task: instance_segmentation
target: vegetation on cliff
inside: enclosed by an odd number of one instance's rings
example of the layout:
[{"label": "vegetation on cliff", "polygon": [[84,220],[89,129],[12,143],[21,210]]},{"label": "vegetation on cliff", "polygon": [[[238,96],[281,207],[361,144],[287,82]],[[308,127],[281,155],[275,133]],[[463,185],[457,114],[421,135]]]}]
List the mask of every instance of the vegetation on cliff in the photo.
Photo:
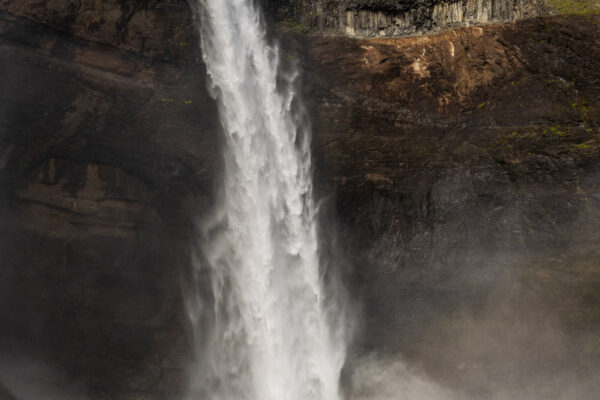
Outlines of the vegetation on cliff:
[{"label": "vegetation on cliff", "polygon": [[596,14],[600,13],[600,0],[547,0],[554,11],[560,14],[567,15],[587,15]]}]

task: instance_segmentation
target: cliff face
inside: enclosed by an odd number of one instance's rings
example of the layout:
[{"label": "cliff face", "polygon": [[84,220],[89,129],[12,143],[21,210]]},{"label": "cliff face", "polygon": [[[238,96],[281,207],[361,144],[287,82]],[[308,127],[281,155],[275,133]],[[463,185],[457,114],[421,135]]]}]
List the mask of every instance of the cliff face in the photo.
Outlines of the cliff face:
[{"label": "cliff face", "polygon": [[[267,11],[286,23],[280,37],[286,62],[301,67],[303,92],[314,123],[315,178],[319,194],[336,216],[342,251],[353,268],[346,273],[351,295],[363,304],[363,328],[355,348],[362,350],[400,351],[440,380],[485,397],[499,384],[522,388],[522,371],[539,371],[538,382],[559,382],[552,366],[566,363],[592,386],[600,357],[595,333],[600,325],[600,247],[600,129],[600,50],[598,17],[551,18],[460,29],[433,36],[390,39],[364,39],[321,35],[330,32],[364,35],[393,35],[449,27],[457,21],[502,15],[504,2],[456,3],[379,1],[268,2]],[[182,388],[188,359],[180,284],[189,259],[194,218],[210,212],[214,185],[219,177],[219,124],[215,105],[205,89],[206,79],[189,8],[183,0],[74,2],[65,0],[0,0],[0,65],[3,101],[0,107],[0,182],[3,188],[0,224],[0,307],[2,356],[31,351],[89,392],[111,398],[171,398]],[[519,2],[507,19],[525,15],[529,3]],[[306,35],[294,27],[297,22],[324,30]]]},{"label": "cliff face", "polygon": [[0,110],[2,187],[0,311],[3,358],[17,349],[28,349],[55,368],[65,370],[77,383],[82,379],[101,394],[128,393],[151,388],[158,392],[182,388],[179,384],[160,385],[181,375],[181,362],[170,364],[174,349],[183,347],[183,313],[180,296],[181,271],[186,267],[192,215],[200,215],[208,205],[218,161],[216,108],[205,89],[205,79],[189,10],[185,2],[142,1],[136,2],[0,1],[0,69],[2,73],[2,103]]},{"label": "cliff face", "polygon": [[361,37],[400,36],[439,31],[461,26],[494,22],[509,22],[533,17],[542,14],[546,11],[547,3],[542,0],[457,0],[449,1],[427,0],[405,0],[401,1],[383,0],[303,0],[299,1],[277,0],[268,3],[267,8],[269,15],[285,27],[300,30],[311,30],[316,29],[321,32]]},{"label": "cliff face", "polygon": [[355,270],[353,291],[364,301],[362,345],[369,349],[395,349],[419,362],[429,373],[461,389],[489,399],[503,388],[538,391],[539,382],[553,380],[567,386],[571,384],[562,374],[565,370],[579,370],[588,398],[593,380],[587,372],[600,364],[600,347],[594,345],[599,319],[600,160],[598,150],[600,136],[598,19],[583,18],[530,20],[515,24],[465,28],[429,37],[394,39],[303,38],[300,63],[307,72],[304,83],[314,114],[318,179],[325,193],[333,190],[345,248],[353,255]]}]

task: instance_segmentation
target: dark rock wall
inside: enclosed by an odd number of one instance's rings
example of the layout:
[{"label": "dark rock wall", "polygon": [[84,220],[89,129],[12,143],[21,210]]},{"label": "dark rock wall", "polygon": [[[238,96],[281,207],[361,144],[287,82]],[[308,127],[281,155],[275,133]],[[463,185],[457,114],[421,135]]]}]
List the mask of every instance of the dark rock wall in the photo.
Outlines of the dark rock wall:
[{"label": "dark rock wall", "polygon": [[18,348],[34,349],[52,367],[66,370],[76,382],[82,378],[98,392],[107,394],[141,390],[180,390],[182,385],[161,386],[174,374],[181,377],[181,360],[172,373],[167,361],[183,344],[183,313],[180,296],[181,273],[187,265],[189,237],[193,221],[190,215],[201,215],[209,204],[218,160],[216,108],[205,90],[205,79],[189,9],[183,1],[93,2],[51,1],[0,2],[0,64],[1,78],[0,132],[2,199],[0,255],[0,314],[3,351],[9,353]]},{"label": "dark rock wall", "polygon": [[452,0],[448,1],[430,0],[277,0],[264,2],[267,14],[281,25],[284,29],[309,32],[315,30],[332,34],[362,37],[401,36],[440,31],[461,26],[483,24],[493,22],[509,22],[537,16],[546,12],[548,8],[546,0]]},{"label": "dark rock wall", "polygon": [[11,393],[0,383],[0,400],[15,400]]}]

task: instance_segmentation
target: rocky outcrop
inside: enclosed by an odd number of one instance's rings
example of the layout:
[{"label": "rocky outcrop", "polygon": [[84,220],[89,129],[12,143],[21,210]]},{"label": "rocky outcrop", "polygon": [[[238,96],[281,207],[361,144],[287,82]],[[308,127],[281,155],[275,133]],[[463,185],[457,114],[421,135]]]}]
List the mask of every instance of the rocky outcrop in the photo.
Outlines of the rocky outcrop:
[{"label": "rocky outcrop", "polygon": [[321,32],[361,37],[402,36],[447,30],[451,28],[495,22],[509,22],[537,16],[546,12],[547,4],[544,0],[462,0],[439,1],[431,0],[404,1],[368,0],[359,1],[353,0],[336,1],[324,0],[308,0],[297,2],[280,0],[272,5],[267,5],[267,9],[274,18],[280,21],[283,28],[309,31],[315,29]]},{"label": "rocky outcrop", "polygon": [[150,389],[164,396],[183,387],[173,381],[182,377],[185,328],[180,294],[181,272],[185,269],[193,221],[190,215],[201,215],[210,203],[213,176],[218,167],[216,108],[205,89],[205,80],[188,6],[183,2],[140,2],[0,1],[0,64],[3,100],[0,110],[0,179],[2,186],[0,241],[0,284],[1,354],[25,347],[40,357],[39,362],[64,371],[76,382],[84,380],[89,390],[114,398],[118,395],[133,397]]},{"label": "rocky outcrop", "polygon": [[600,321],[599,253],[600,211],[600,107],[600,53],[596,43],[599,19],[579,18],[523,21],[516,24],[466,28],[428,37],[395,39],[303,38],[301,63],[308,72],[303,81],[314,112],[317,176],[323,193],[333,192],[344,244],[356,266],[351,292],[364,300],[364,326],[360,346],[389,353],[395,349],[425,367],[430,374],[458,390],[472,390],[476,398],[490,398],[501,390],[538,391],[540,382],[557,381],[565,388],[570,385],[567,371],[579,371],[586,400],[595,387],[590,372],[600,364],[600,347],[593,344]]}]

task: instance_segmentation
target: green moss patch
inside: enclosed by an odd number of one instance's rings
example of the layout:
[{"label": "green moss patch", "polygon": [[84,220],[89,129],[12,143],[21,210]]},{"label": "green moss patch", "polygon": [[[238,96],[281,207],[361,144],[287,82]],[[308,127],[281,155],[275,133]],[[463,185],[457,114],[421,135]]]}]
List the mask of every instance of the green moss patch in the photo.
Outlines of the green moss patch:
[{"label": "green moss patch", "polygon": [[600,0],[548,0],[549,3],[552,9],[556,12],[563,15],[592,15],[600,13]]}]

